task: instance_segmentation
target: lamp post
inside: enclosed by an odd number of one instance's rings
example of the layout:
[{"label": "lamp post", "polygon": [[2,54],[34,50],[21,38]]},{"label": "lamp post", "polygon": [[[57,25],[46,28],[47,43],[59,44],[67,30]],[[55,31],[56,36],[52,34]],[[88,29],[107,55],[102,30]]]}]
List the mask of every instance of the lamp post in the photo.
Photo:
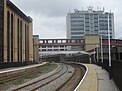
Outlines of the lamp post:
[{"label": "lamp post", "polygon": [[98,45],[96,45],[97,49],[97,65],[98,63],[98,54],[99,56],[98,51]]},{"label": "lamp post", "polygon": [[94,50],[94,63],[96,63],[95,54],[95,47]]},{"label": "lamp post", "polygon": [[108,40],[109,52],[109,78],[110,80],[112,76],[111,63],[111,56],[110,43],[110,34],[109,21],[109,12],[108,14]]},{"label": "lamp post", "polygon": [[102,35],[101,37],[101,56],[102,68],[103,70],[103,64],[104,66],[103,61],[103,50],[102,39]]}]

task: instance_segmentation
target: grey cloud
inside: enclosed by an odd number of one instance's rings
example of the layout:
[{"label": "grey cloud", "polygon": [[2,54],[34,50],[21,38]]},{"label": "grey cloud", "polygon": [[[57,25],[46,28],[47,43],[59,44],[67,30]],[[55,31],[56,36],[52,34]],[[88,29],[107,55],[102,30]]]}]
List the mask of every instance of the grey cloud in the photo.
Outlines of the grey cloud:
[{"label": "grey cloud", "polygon": [[26,12],[27,12],[31,11],[35,13],[39,13],[43,14],[47,16],[62,16],[66,15],[67,11],[70,9],[79,8],[78,6],[82,5],[78,2],[81,0],[23,0],[25,1],[21,0],[11,0],[17,4],[15,5],[19,5],[17,6],[21,7],[21,9],[25,11]]},{"label": "grey cloud", "polygon": [[34,34],[36,34],[40,35],[40,38],[66,38],[66,32],[65,29],[66,31],[65,26],[65,17],[49,17],[38,15],[34,16],[36,15],[32,13],[30,14],[34,19]]},{"label": "grey cloud", "polygon": [[122,0],[10,0],[13,2],[23,11],[28,15],[29,15],[33,18],[34,22],[34,34],[39,34],[40,36],[40,38],[57,38],[66,37],[66,26],[65,22],[66,15],[69,10],[71,10],[71,12],[75,9],[83,10],[82,9],[83,6],[85,11],[87,8],[87,6],[93,6],[96,11],[97,7],[98,6],[105,7],[105,11],[109,11],[111,10],[115,15],[115,32],[117,37],[115,38],[118,38],[122,36],[121,29],[122,29],[121,25],[122,21],[121,15],[122,15],[121,7],[122,9]]}]

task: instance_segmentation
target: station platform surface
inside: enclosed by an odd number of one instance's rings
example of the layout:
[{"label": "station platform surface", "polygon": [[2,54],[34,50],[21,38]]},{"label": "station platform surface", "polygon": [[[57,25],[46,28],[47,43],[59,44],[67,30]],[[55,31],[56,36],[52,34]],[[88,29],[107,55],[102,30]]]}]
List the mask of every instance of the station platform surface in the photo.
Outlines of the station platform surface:
[{"label": "station platform surface", "polygon": [[112,79],[110,81],[109,76],[109,75],[107,71],[96,65],[92,64],[86,64],[86,65],[88,69],[88,70],[85,76],[82,80],[78,87],[74,90],[77,91],[119,91],[114,83]]},{"label": "station platform surface", "polygon": [[25,69],[34,67],[38,66],[42,66],[46,64],[48,62],[43,62],[39,64],[26,65],[28,66],[26,66],[14,67],[2,69],[0,69],[0,74],[3,73],[13,71]]}]

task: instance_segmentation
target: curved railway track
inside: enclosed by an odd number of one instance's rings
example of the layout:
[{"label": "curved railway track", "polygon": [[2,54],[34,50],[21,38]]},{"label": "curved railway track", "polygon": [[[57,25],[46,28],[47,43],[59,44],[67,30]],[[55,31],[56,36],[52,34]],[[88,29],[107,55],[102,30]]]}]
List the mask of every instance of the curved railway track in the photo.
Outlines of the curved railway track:
[{"label": "curved railway track", "polygon": [[82,78],[83,77],[85,73],[85,69],[78,65],[72,65],[75,69],[75,71],[71,78],[70,78],[63,84],[54,91],[74,91],[74,90],[79,83]]},{"label": "curved railway track", "polygon": [[[35,91],[38,90],[39,88],[42,88],[44,86],[59,78],[60,77],[68,71],[68,66],[66,65],[64,66],[63,64],[60,70],[56,72],[53,74],[47,77],[43,78],[43,79],[40,79],[36,81],[26,85],[13,89],[12,91]],[[32,88],[33,86],[34,88]],[[39,85],[38,85],[39,84]],[[34,86],[33,85],[34,85]]]},{"label": "curved railway track", "polygon": [[[3,73],[1,70],[0,75],[0,91],[4,91],[8,90],[6,91],[12,91],[8,89],[15,87],[16,87],[21,84],[25,83],[32,80],[33,79],[34,79],[40,76],[51,72],[55,69],[59,68],[60,67],[56,64],[47,64],[45,65],[41,65],[40,67],[40,65],[37,67],[32,66],[29,68],[28,66],[27,69],[22,68],[16,69],[10,69],[10,71],[8,70],[3,71]],[[18,70],[21,69],[23,70]]]},{"label": "curved railway track", "polygon": [[[25,77],[29,75],[33,75],[31,74],[35,75],[41,72],[44,68],[43,69],[40,67],[39,67],[35,69],[29,69],[26,71],[22,71],[14,74],[8,75],[6,75],[2,77],[0,77],[0,84],[4,83],[8,83],[9,82],[20,78]],[[8,74],[10,73],[5,73]],[[41,70],[40,71],[40,69],[41,69]]]},{"label": "curved railway track", "polygon": [[[74,90],[82,78],[85,72],[85,68],[84,70],[83,67],[80,66],[75,64],[66,64],[62,63],[61,62],[60,67],[58,67],[55,71],[50,74],[42,76],[39,77],[28,82],[18,86],[18,87],[11,88],[8,90],[6,91],[74,91]],[[10,77],[0,78],[0,81],[4,80],[2,81],[7,82],[13,79],[17,79],[22,77],[23,76],[32,75],[33,72],[37,73],[41,71],[36,69],[32,70],[34,71],[29,71],[29,73],[26,73],[26,70],[25,72],[14,75],[13,78],[10,79]],[[61,82],[59,81],[64,80]],[[47,89],[48,88],[50,89]]]}]

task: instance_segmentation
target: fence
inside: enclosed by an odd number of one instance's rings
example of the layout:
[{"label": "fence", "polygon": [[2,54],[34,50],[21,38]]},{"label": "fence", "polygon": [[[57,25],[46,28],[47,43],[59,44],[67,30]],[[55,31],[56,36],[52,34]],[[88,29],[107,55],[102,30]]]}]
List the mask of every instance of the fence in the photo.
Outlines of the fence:
[{"label": "fence", "polygon": [[[122,91],[122,61],[118,61],[112,60],[112,77],[116,84],[120,90],[121,91]],[[105,59],[103,65],[106,70],[108,71],[109,69],[109,62],[106,58],[106,61]]]}]

